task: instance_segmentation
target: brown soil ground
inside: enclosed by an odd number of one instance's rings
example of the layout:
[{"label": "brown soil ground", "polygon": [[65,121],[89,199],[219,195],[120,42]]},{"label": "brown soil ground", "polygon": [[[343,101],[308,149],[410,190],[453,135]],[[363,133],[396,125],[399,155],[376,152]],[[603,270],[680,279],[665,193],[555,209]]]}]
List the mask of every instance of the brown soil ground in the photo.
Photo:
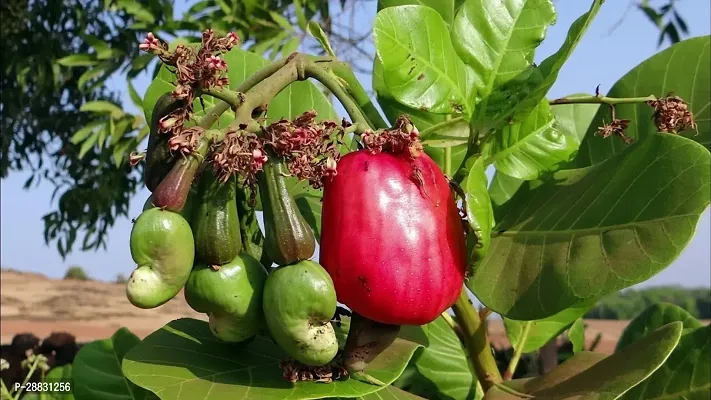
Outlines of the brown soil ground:
[{"label": "brown soil ground", "polygon": [[154,309],[146,310],[138,309],[129,303],[125,295],[125,285],[102,282],[51,279],[39,274],[2,270],[0,274],[0,341],[4,344],[10,342],[15,334],[24,332],[31,333],[41,338],[47,337],[51,332],[67,332],[73,334],[80,343],[109,337],[120,327],[125,326],[140,337],[144,337],[172,320],[186,316],[201,319],[206,319],[205,315],[197,313],[190,309],[181,293],[164,305]]},{"label": "brown soil ground", "polygon": [[[174,319],[185,317],[206,319],[205,315],[194,312],[186,303],[182,293],[161,307],[149,310],[141,310],[130,304],[125,296],[124,285],[102,282],[51,279],[39,274],[3,270],[0,274],[0,331],[2,343],[9,343],[15,334],[26,332],[43,338],[54,332],[67,332],[73,334],[80,343],[109,337],[120,327],[124,326],[142,338]],[[586,320],[586,340],[589,346],[599,332],[603,335],[595,351],[612,354],[616,342],[629,321],[597,320]],[[496,319],[489,319],[490,340],[496,349],[509,347],[502,322]]]}]

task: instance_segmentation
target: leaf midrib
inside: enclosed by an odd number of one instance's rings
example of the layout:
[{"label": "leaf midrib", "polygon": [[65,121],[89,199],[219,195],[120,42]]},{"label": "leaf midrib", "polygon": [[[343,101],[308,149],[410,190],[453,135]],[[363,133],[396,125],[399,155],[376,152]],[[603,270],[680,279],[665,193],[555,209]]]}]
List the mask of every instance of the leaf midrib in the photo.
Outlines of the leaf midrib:
[{"label": "leaf midrib", "polygon": [[640,221],[634,221],[622,224],[609,225],[578,229],[550,230],[507,230],[504,232],[492,232],[492,238],[510,236],[536,236],[557,235],[566,234],[573,235],[589,233],[594,233],[604,231],[618,230],[627,227],[650,223],[662,222],[674,219],[695,217],[699,218],[700,214],[691,213],[687,214],[683,214]]},{"label": "leaf midrib", "polygon": [[[487,163],[495,162],[499,160],[508,154],[514,151],[519,149],[522,145],[527,143],[528,141],[549,129],[552,128],[555,123],[555,119],[552,119],[544,125],[520,139],[510,146],[498,152],[491,156],[487,159]],[[491,137],[498,137],[498,135],[495,135]]]},{"label": "leaf midrib", "polygon": [[527,2],[520,9],[518,14],[512,24],[512,28],[509,33],[508,37],[506,37],[502,47],[501,48],[505,51],[501,51],[497,58],[496,63],[489,76],[490,80],[487,84],[485,93],[482,93],[482,98],[481,105],[477,108],[481,111],[477,112],[479,120],[485,113],[487,108],[489,95],[490,95],[494,85],[495,79],[501,66],[505,54],[508,49],[508,45],[513,35],[513,33],[516,29],[517,24],[523,12],[523,10],[526,6]]}]

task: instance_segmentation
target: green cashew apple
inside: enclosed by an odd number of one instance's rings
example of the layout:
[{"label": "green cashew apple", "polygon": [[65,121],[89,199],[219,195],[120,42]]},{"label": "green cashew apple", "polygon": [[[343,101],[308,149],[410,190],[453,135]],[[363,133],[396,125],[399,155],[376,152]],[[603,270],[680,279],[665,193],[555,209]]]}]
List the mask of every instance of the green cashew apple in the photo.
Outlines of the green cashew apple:
[{"label": "green cashew apple", "polygon": [[157,307],[167,302],[180,292],[188,279],[194,262],[194,240],[189,223],[179,214],[158,208],[152,208],[143,212],[136,220],[131,231],[130,242],[131,255],[137,266],[129,278],[126,287],[126,293],[130,302],[137,307],[146,309]]},{"label": "green cashew apple", "polygon": [[306,365],[319,366],[327,364],[335,357],[338,350],[338,344],[335,333],[330,321],[336,310],[337,302],[335,290],[331,278],[323,267],[312,261],[306,260],[290,265],[277,268],[270,273],[264,289],[263,308],[268,329],[276,343],[293,358]]},{"label": "green cashew apple", "polygon": [[255,336],[264,324],[262,309],[262,298],[264,286],[267,279],[267,273],[264,267],[254,258],[246,254],[240,254],[231,261],[218,267],[201,264],[195,265],[185,286],[184,295],[189,306],[198,312],[206,313],[209,318],[209,327],[213,334],[219,339],[225,342],[242,342]]}]

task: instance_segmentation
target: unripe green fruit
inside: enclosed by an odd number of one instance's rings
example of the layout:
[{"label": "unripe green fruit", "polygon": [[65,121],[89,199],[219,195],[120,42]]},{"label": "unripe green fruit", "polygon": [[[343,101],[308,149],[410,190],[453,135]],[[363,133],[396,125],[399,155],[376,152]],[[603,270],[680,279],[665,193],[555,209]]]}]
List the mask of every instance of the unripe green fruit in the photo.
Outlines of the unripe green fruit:
[{"label": "unripe green fruit", "polygon": [[126,288],[127,297],[132,304],[140,308],[152,308],[157,307],[167,302],[177,294],[185,284],[190,274],[194,259],[194,239],[188,222],[179,214],[157,208],[153,208],[143,212],[136,220],[131,231],[130,244],[131,255],[137,266],[129,277]]},{"label": "unripe green fruit", "polygon": [[338,350],[338,344],[335,333],[330,321],[335,312],[337,304],[336,295],[331,278],[319,264],[307,260],[273,270],[268,277],[264,290],[263,309],[268,329],[276,343],[293,358],[307,365],[318,366],[327,364],[334,358]]},{"label": "unripe green fruit", "polygon": [[307,260],[313,256],[316,242],[313,232],[300,212],[286,185],[285,176],[289,172],[283,161],[274,156],[263,166],[263,171],[258,174],[258,182],[263,211],[265,234],[264,251],[270,260],[280,266],[287,265],[303,260]]},{"label": "unripe green fruit", "polygon": [[220,265],[230,262],[239,254],[242,248],[242,240],[240,230],[240,224],[236,202],[237,181],[233,175],[227,181],[221,184],[211,169],[206,169],[201,175],[195,204],[190,221],[195,241],[195,257],[198,262],[213,265]]},{"label": "unripe green fruit", "polygon": [[196,311],[208,314],[210,330],[217,338],[226,342],[242,342],[256,335],[264,323],[262,311],[262,295],[267,276],[265,268],[254,258],[243,253],[220,267],[214,267],[203,264],[195,265],[185,286],[184,294],[188,305]]}]

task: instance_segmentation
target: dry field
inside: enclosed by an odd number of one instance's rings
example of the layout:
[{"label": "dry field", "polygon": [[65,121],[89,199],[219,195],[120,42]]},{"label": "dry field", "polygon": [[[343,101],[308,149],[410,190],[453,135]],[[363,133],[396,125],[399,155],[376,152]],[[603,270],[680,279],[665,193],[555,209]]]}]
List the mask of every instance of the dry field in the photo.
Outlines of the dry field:
[{"label": "dry field", "polygon": [[[31,332],[42,339],[53,332],[67,332],[73,334],[79,343],[109,337],[118,327],[125,326],[140,337],[144,337],[173,319],[187,316],[202,319],[207,318],[189,308],[181,293],[166,304],[156,309],[142,310],[131,305],[125,298],[124,285],[102,282],[51,279],[39,274],[2,270],[0,277],[0,331],[2,344],[9,343],[16,333]],[[587,320],[586,340],[590,343],[600,331],[602,337],[596,351],[611,353],[614,349],[615,344],[628,321]],[[496,348],[508,347],[508,342],[501,321],[491,319],[489,325],[489,331],[492,342]]]}]

